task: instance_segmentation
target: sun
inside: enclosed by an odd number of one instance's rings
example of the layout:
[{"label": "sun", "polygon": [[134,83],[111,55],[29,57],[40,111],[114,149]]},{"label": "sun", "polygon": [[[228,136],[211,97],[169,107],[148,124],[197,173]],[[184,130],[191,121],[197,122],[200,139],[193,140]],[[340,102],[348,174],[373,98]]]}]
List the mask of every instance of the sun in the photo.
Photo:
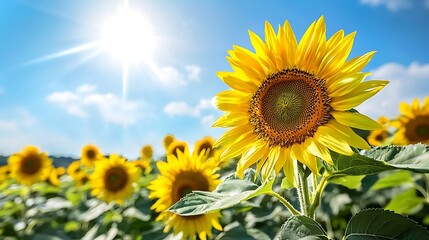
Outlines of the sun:
[{"label": "sun", "polygon": [[131,9],[128,4],[124,4],[124,6],[119,10],[117,14],[109,18],[101,28],[101,34],[100,45],[103,51],[111,53],[116,58],[120,59],[122,62],[127,63],[138,61],[144,61],[150,59],[155,45],[155,40],[152,26],[138,11]]}]

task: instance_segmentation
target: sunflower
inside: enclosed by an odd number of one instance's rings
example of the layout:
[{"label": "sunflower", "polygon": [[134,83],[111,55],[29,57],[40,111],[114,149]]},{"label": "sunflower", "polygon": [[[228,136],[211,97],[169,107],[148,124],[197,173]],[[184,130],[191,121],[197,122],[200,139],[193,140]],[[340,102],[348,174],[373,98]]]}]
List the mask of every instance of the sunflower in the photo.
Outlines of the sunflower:
[{"label": "sunflower", "polygon": [[59,177],[60,177],[65,174],[66,171],[64,167],[60,167],[56,168],[52,168],[49,176],[48,181],[51,185],[59,187],[58,186],[60,185],[60,181]]},{"label": "sunflower", "polygon": [[176,159],[178,156],[178,152],[187,153],[189,153],[189,148],[187,143],[183,141],[175,140],[169,145],[166,155],[168,155],[172,154],[176,156]]},{"label": "sunflower", "polygon": [[394,136],[394,144],[402,145],[413,144],[421,142],[422,143],[429,144],[429,97],[426,97],[423,102],[421,107],[418,99],[414,99],[413,103],[410,105],[401,101],[400,106],[400,111],[402,115],[394,121],[393,121],[392,125],[398,129]]},{"label": "sunflower", "polygon": [[386,117],[382,116],[377,119],[377,123],[378,121],[382,127],[374,130],[370,132],[369,136],[367,138],[368,142],[373,146],[378,146],[382,145],[384,141],[388,138],[389,133],[388,132],[389,122],[390,120]]},{"label": "sunflower", "polygon": [[74,180],[82,170],[80,168],[81,166],[81,162],[79,161],[74,161],[68,165],[67,170],[67,174],[73,178]]},{"label": "sunflower", "polygon": [[133,183],[137,181],[139,177],[139,169],[133,166],[132,162],[127,162],[125,158],[123,158],[116,154],[111,154],[108,160],[96,162],[94,173],[90,176],[90,180],[92,188],[92,195],[104,200],[107,202],[111,202],[115,201],[119,204],[123,204],[126,199],[133,193]]},{"label": "sunflower", "polygon": [[194,239],[199,238],[205,240],[207,237],[212,238],[212,227],[219,230],[223,230],[219,223],[220,213],[218,212],[194,216],[180,216],[166,210],[188,193],[198,190],[205,191],[213,191],[220,182],[219,175],[215,173],[217,164],[213,159],[208,159],[204,152],[198,155],[191,155],[187,152],[178,151],[176,156],[172,154],[167,154],[167,162],[158,162],[157,166],[161,174],[158,178],[152,181],[148,187],[150,191],[149,198],[158,200],[150,208],[160,213],[156,220],[163,221],[166,225],[163,232],[168,232],[171,228],[175,236],[182,232],[182,240],[187,238]]},{"label": "sunflower", "polygon": [[175,139],[174,135],[170,134],[168,134],[164,137],[163,141],[163,145],[166,151],[167,149],[168,151],[168,148],[173,141],[175,141]]},{"label": "sunflower", "polygon": [[134,161],[132,161],[132,163],[133,165],[141,170],[141,173],[146,174],[150,173],[152,169],[150,165],[150,163],[149,159],[138,159]]},{"label": "sunflower", "polygon": [[5,180],[9,178],[10,173],[10,169],[8,165],[3,165],[5,166],[0,166],[0,183],[1,183]]},{"label": "sunflower", "polygon": [[45,152],[39,152],[38,148],[34,146],[26,146],[20,153],[16,153],[9,157],[8,162],[10,169],[12,177],[22,184],[27,185],[31,185],[34,183],[44,181],[48,178],[52,167],[52,161]]},{"label": "sunflower", "polygon": [[366,116],[351,110],[381,90],[389,82],[385,81],[363,81],[370,73],[360,72],[370,60],[375,52],[370,52],[346,62],[346,60],[352,48],[355,32],[344,36],[344,31],[340,30],[327,40],[323,15],[319,20],[312,23],[298,43],[287,20],[276,34],[270,23],[265,22],[265,42],[253,32],[249,31],[251,41],[256,53],[235,45],[227,58],[234,72],[221,72],[217,75],[233,89],[220,92],[216,97],[216,107],[226,113],[213,123],[215,127],[231,128],[216,141],[215,146],[225,146],[226,150],[221,154],[221,161],[242,155],[237,167],[237,175],[242,176],[244,169],[258,162],[257,171],[261,171],[264,179],[274,171],[275,175],[283,168],[287,176],[293,172],[294,159],[308,166],[314,172],[318,171],[316,156],[331,164],[330,150],[346,155],[354,154],[350,146],[365,149],[369,148],[367,142],[352,131],[350,127],[368,130],[379,128],[379,124]]},{"label": "sunflower", "polygon": [[141,159],[151,159],[153,156],[153,149],[151,145],[144,145],[141,150]]},{"label": "sunflower", "polygon": [[103,156],[102,154],[96,145],[90,144],[86,145],[82,148],[81,157],[82,164],[88,167],[92,167],[96,161],[102,158]]},{"label": "sunflower", "polygon": [[89,177],[87,173],[83,171],[79,172],[75,177],[75,183],[77,187],[79,187],[83,186],[89,181]]}]

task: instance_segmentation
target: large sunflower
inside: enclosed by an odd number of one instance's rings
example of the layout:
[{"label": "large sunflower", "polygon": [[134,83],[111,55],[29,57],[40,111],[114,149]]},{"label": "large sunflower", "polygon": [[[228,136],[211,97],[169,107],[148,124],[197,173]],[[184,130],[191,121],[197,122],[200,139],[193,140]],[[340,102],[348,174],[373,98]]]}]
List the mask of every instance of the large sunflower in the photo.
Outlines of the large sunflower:
[{"label": "large sunflower", "polygon": [[148,188],[151,192],[148,198],[157,199],[151,208],[160,213],[156,221],[164,221],[166,225],[163,232],[167,232],[173,229],[174,236],[182,232],[182,240],[187,238],[194,239],[198,238],[205,240],[207,237],[212,238],[212,227],[222,231],[222,228],[219,223],[220,213],[218,212],[194,216],[180,216],[166,210],[188,193],[198,190],[205,191],[213,191],[220,182],[219,175],[215,173],[217,164],[213,159],[207,159],[207,155],[203,152],[198,155],[191,155],[187,152],[185,153],[178,151],[176,156],[172,154],[167,154],[167,162],[158,162],[157,166],[161,174],[158,178],[151,182]]},{"label": "large sunflower", "polygon": [[413,103],[410,105],[401,101],[400,106],[400,111],[402,115],[391,124],[399,129],[397,131],[394,135],[394,143],[400,145],[414,144],[419,142],[429,144],[429,97],[426,97],[424,101],[420,107],[419,99],[414,99]]},{"label": "large sunflower", "polygon": [[10,168],[11,174],[16,180],[22,184],[27,185],[31,185],[34,183],[44,181],[49,177],[52,167],[52,161],[45,152],[39,152],[38,148],[34,146],[26,146],[20,153],[16,153],[9,157],[8,162]]},{"label": "large sunflower", "polygon": [[81,157],[82,164],[88,167],[93,167],[95,162],[103,157],[103,156],[99,149],[96,145],[90,144],[86,145],[82,148]]},{"label": "large sunflower", "polygon": [[348,155],[353,153],[351,146],[365,149],[369,147],[366,141],[353,132],[350,127],[369,130],[380,128],[379,124],[366,116],[351,110],[378,92],[386,85],[388,81],[363,81],[369,73],[360,72],[370,60],[375,52],[370,52],[354,59],[346,61],[352,48],[355,32],[345,36],[343,29],[337,32],[327,41],[324,17],[312,23],[298,43],[287,20],[276,34],[269,22],[265,23],[265,41],[251,31],[249,31],[251,41],[256,53],[235,45],[227,58],[234,72],[221,72],[217,75],[233,89],[221,92],[216,97],[216,106],[226,113],[215,122],[213,126],[230,128],[216,141],[215,146],[223,145],[227,148],[221,156],[222,160],[242,155],[237,167],[237,175],[242,176],[244,169],[258,162],[257,170],[262,171],[263,178],[268,176],[274,171],[276,175],[282,168],[290,173],[295,159],[308,166],[313,172],[317,171],[316,155],[330,164],[332,161],[329,150]]},{"label": "large sunflower", "polygon": [[110,155],[108,160],[96,162],[94,173],[90,176],[90,180],[92,188],[92,195],[93,195],[108,202],[114,201],[121,205],[133,192],[133,183],[137,181],[139,177],[139,169],[135,167],[131,162],[127,162],[125,158],[123,158],[116,154]]}]

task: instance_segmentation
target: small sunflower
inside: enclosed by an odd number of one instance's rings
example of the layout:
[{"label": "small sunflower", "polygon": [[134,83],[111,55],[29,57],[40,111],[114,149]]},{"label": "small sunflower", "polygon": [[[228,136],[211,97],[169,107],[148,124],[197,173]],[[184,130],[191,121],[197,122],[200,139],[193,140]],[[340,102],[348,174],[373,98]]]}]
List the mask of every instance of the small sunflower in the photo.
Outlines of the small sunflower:
[{"label": "small sunflower", "polygon": [[218,212],[194,216],[180,216],[166,210],[188,193],[198,190],[203,191],[213,191],[220,182],[219,178],[219,174],[216,174],[217,164],[213,159],[208,159],[204,152],[198,155],[190,155],[189,152],[184,153],[179,151],[176,156],[172,154],[167,154],[167,162],[158,162],[157,166],[161,174],[158,178],[152,181],[148,187],[150,191],[149,198],[157,200],[151,208],[160,213],[156,220],[163,221],[166,225],[163,232],[169,232],[171,228],[175,236],[182,232],[182,239],[190,238],[191,239],[197,239],[197,235],[200,239],[205,240],[207,237],[212,238],[212,227],[219,230],[223,230],[219,223],[220,213]]},{"label": "small sunflower", "polygon": [[90,144],[86,145],[82,148],[81,157],[82,164],[88,167],[93,167],[95,162],[103,157],[103,156],[99,149],[96,145]]},{"label": "small sunflower", "polygon": [[414,99],[413,103],[410,105],[401,101],[400,106],[400,111],[402,115],[399,118],[392,122],[392,125],[398,129],[394,136],[394,144],[403,145],[421,143],[429,144],[429,97],[426,97],[423,102],[421,107],[418,99]]},{"label": "small sunflower", "polygon": [[176,159],[178,156],[178,152],[187,153],[189,153],[189,148],[187,143],[183,141],[175,140],[169,146],[167,150],[166,156],[172,154],[176,156]]},{"label": "small sunflower", "polygon": [[67,174],[73,178],[74,179],[76,178],[78,174],[82,171],[81,168],[81,162],[79,161],[74,161],[68,165],[67,170]]},{"label": "small sunflower", "polygon": [[316,156],[331,164],[330,150],[346,155],[354,154],[350,146],[365,149],[369,148],[367,142],[356,134],[350,127],[369,130],[381,127],[377,122],[360,113],[349,111],[377,93],[389,82],[385,81],[363,81],[370,73],[360,72],[370,60],[375,52],[370,52],[359,57],[346,61],[352,48],[355,32],[345,36],[342,29],[327,40],[325,23],[322,15],[319,20],[312,23],[298,43],[288,21],[276,33],[270,23],[265,22],[265,41],[250,30],[249,33],[251,42],[256,53],[235,45],[227,58],[234,72],[221,72],[217,75],[231,88],[216,95],[216,107],[226,113],[214,123],[215,127],[231,128],[216,141],[215,146],[223,146],[227,149],[221,154],[221,160],[229,159],[242,155],[237,167],[237,175],[242,176],[245,169],[258,162],[257,171],[261,171],[264,179],[274,171],[275,175],[283,168],[287,176],[293,173],[294,161],[300,161],[314,172],[318,170]]},{"label": "small sunflower", "polygon": [[141,159],[151,159],[153,156],[153,149],[151,145],[144,145],[141,150]]},{"label": "small sunflower", "polygon": [[374,130],[370,132],[369,137],[368,135],[367,139],[370,145],[374,146],[378,146],[382,145],[384,141],[388,138],[389,134],[388,132],[389,122],[390,120],[386,117],[382,116],[377,119],[377,123],[378,121],[382,127]]},{"label": "small sunflower", "polygon": [[66,171],[64,167],[60,167],[56,168],[52,168],[49,176],[48,181],[51,185],[59,187],[58,186],[60,185],[60,181],[59,177],[60,177],[65,174]]},{"label": "small sunflower", "polygon": [[166,151],[167,149],[168,151],[168,148],[173,141],[175,141],[175,139],[174,135],[170,134],[168,134],[164,137],[163,141],[163,145]]},{"label": "small sunflower", "polygon": [[123,204],[126,199],[133,193],[133,183],[137,181],[139,177],[139,169],[133,166],[132,162],[127,162],[125,158],[123,158],[116,154],[111,154],[108,160],[96,162],[94,173],[90,177],[92,189],[92,195],[104,200],[107,202],[111,202],[115,201],[119,204]]},{"label": "small sunflower", "polygon": [[150,165],[150,160],[148,159],[138,159],[134,161],[132,161],[132,164],[136,167],[140,169],[142,174],[146,174],[150,173],[152,169]]},{"label": "small sunflower", "polygon": [[79,172],[75,177],[75,183],[77,187],[80,187],[85,185],[89,180],[90,179],[87,173],[83,171]]},{"label": "small sunflower", "polygon": [[204,150],[207,155],[208,153],[208,157],[213,157],[215,152],[214,145],[215,140],[211,137],[210,136],[206,136],[195,142],[193,153],[193,154],[198,155]]},{"label": "small sunflower", "polygon": [[51,171],[52,165],[52,161],[45,152],[39,152],[39,148],[32,146],[26,146],[20,153],[16,153],[9,157],[8,162],[11,172],[11,176],[15,179],[22,184],[27,185],[31,185],[34,183],[44,181],[48,178]]},{"label": "small sunflower", "polygon": [[5,166],[0,166],[0,183],[1,183],[5,180],[9,178],[10,172],[10,167],[7,165],[3,165]]}]

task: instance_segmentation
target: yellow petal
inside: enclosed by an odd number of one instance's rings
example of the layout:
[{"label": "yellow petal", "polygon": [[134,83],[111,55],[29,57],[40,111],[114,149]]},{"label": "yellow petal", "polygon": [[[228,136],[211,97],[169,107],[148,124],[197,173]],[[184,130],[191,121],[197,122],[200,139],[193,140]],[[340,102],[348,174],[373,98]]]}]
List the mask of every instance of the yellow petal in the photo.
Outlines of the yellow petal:
[{"label": "yellow petal", "polygon": [[243,63],[244,63],[247,65],[248,65],[263,75],[266,75],[265,70],[262,66],[256,54],[255,54],[247,49],[244,48],[239,46],[234,45],[233,48],[237,58]]},{"label": "yellow petal", "polygon": [[272,148],[271,148],[269,152],[267,162],[263,168],[262,169],[262,179],[264,180],[268,178],[272,173],[274,169],[275,165],[279,159],[281,147],[277,146]]},{"label": "yellow petal", "polygon": [[252,134],[253,129],[252,126],[248,125],[232,128],[223,133],[214,143],[214,147],[221,147],[226,146],[231,144],[240,138],[242,138]]},{"label": "yellow petal", "polygon": [[321,60],[321,56],[326,44],[326,28],[323,15],[321,16],[317,22],[313,22],[304,34],[297,48],[297,66],[305,70],[314,72],[320,65]]},{"label": "yellow petal", "polygon": [[308,138],[305,143],[306,149],[312,154],[322,159],[332,165],[333,163],[331,156],[328,149],[323,145],[319,143],[313,139],[312,138]]},{"label": "yellow petal", "polygon": [[389,81],[374,80],[362,82],[359,86],[349,93],[340,97],[335,97],[331,99],[331,106],[336,110],[342,111],[346,111],[351,109],[359,105],[363,102],[377,93],[387,85]]},{"label": "yellow petal", "polygon": [[244,152],[242,156],[237,165],[237,173],[240,178],[242,179],[244,170],[248,168],[255,163],[264,156],[267,151],[268,147],[267,144],[259,140]]},{"label": "yellow petal", "polygon": [[415,117],[414,113],[411,106],[408,104],[404,102],[400,102],[400,111],[402,115],[413,118],[414,117]]},{"label": "yellow petal", "polygon": [[353,150],[352,150],[347,142],[341,138],[337,138],[339,134],[333,129],[332,128],[325,125],[319,127],[318,130],[315,135],[315,140],[320,142],[327,147],[332,150],[341,154],[346,155],[351,155],[353,154]]},{"label": "yellow petal", "polygon": [[341,70],[342,72],[347,74],[356,72],[360,72],[368,63],[372,58],[376,51],[372,51],[360,56],[355,58],[349,61],[344,64],[342,69]]},{"label": "yellow petal", "polygon": [[274,171],[275,169],[275,175],[277,176],[280,171],[283,167],[283,166],[289,158],[290,161],[290,152],[289,148],[281,148],[279,152],[279,156],[277,162],[276,160]]},{"label": "yellow petal", "polygon": [[336,46],[343,40],[344,36],[344,30],[340,30],[330,37],[330,38],[327,42],[327,49],[330,49],[335,47]]},{"label": "yellow petal", "polygon": [[340,43],[333,48],[328,51],[323,58],[321,64],[320,63],[321,68],[318,75],[322,78],[327,79],[336,74],[342,67],[348,57],[353,45],[354,39],[356,32],[353,32],[345,37]]},{"label": "yellow petal", "polygon": [[248,146],[250,144],[258,140],[257,136],[253,135],[254,134],[250,134],[245,137],[241,138],[240,138],[236,141],[227,149],[222,153],[220,157],[220,161],[224,162],[223,161],[231,159],[240,155],[241,155]]},{"label": "yellow petal", "polygon": [[332,130],[333,128],[334,132],[337,132],[336,137],[340,139],[344,139],[350,146],[356,147],[362,149],[369,149],[370,147],[366,141],[358,135],[349,127],[341,124],[334,120],[332,120],[327,124],[330,125]]},{"label": "yellow petal", "polygon": [[382,127],[378,122],[366,116],[356,112],[331,111],[330,114],[340,123],[346,126],[349,126],[355,128],[366,130],[374,130]]},{"label": "yellow petal", "polygon": [[327,91],[329,96],[334,97],[339,97],[344,95],[350,92],[358,87],[362,81],[371,73],[359,72],[357,73],[353,73],[351,74],[338,79],[336,79],[327,84]]},{"label": "yellow petal", "polygon": [[226,128],[229,127],[233,127],[247,124],[249,121],[249,117],[241,113],[231,112],[227,112],[227,113],[223,115],[216,120],[212,126],[213,127],[222,127]]},{"label": "yellow petal", "polygon": [[243,75],[237,73],[227,72],[218,72],[217,74],[219,78],[232,88],[242,92],[249,93],[254,93],[258,88],[257,84],[258,82],[250,80]]}]

